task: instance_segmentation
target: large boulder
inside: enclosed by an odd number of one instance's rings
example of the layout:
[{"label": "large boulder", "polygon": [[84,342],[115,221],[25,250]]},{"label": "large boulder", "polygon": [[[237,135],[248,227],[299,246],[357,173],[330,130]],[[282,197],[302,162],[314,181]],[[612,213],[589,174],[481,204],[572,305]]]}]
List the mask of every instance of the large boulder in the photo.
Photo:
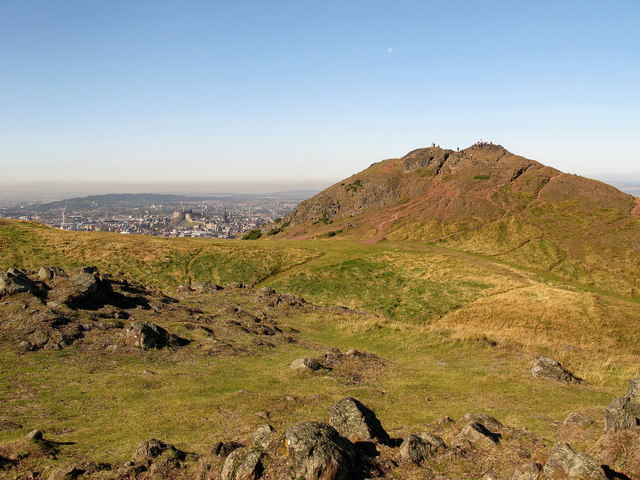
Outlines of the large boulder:
[{"label": "large boulder", "polygon": [[399,451],[401,458],[412,462],[418,464],[422,463],[430,458],[434,457],[446,448],[444,441],[438,436],[428,433],[423,433],[418,435],[413,434],[408,435],[401,444]]},{"label": "large boulder", "polygon": [[555,479],[568,478],[566,479],[597,480],[606,480],[606,476],[604,471],[601,466],[600,462],[585,453],[575,451],[568,443],[560,442],[555,444],[543,468],[543,472],[547,477]]},{"label": "large boulder", "polygon": [[5,272],[0,271],[0,298],[4,296],[8,296],[20,293],[29,292],[33,292],[36,288],[35,284],[22,272],[16,269],[10,269]]},{"label": "large boulder", "polygon": [[356,451],[354,445],[347,439],[342,436],[330,425],[320,422],[303,422],[288,428],[281,440],[282,446],[281,450],[284,454],[291,476],[296,479],[313,480],[351,480],[356,477]]},{"label": "large boulder", "polygon": [[533,377],[547,379],[564,383],[581,383],[581,379],[578,378],[560,364],[559,362],[552,358],[548,357],[538,357],[531,369],[531,374]]},{"label": "large boulder", "polygon": [[493,448],[500,443],[500,434],[492,432],[479,422],[468,422],[451,441],[451,445],[462,450],[477,449],[484,450]]},{"label": "large boulder", "polygon": [[332,408],[329,423],[342,435],[353,441],[372,441],[381,443],[387,445],[391,445],[391,439],[374,412],[357,400],[351,397],[347,397],[337,402]]},{"label": "large boulder", "polygon": [[240,448],[235,450],[229,454],[225,461],[221,475],[221,480],[257,480],[261,477],[264,470],[262,462],[263,453],[260,450]]},{"label": "large boulder", "polygon": [[605,430],[617,431],[638,426],[640,423],[640,378],[635,378],[630,381],[627,393],[624,397],[617,397],[612,401],[605,412]]},{"label": "large boulder", "polygon": [[187,343],[187,340],[181,338],[171,334],[163,328],[151,322],[134,322],[124,330],[124,337],[123,341],[125,345],[132,346],[144,349],[159,349],[171,345],[183,345]]}]

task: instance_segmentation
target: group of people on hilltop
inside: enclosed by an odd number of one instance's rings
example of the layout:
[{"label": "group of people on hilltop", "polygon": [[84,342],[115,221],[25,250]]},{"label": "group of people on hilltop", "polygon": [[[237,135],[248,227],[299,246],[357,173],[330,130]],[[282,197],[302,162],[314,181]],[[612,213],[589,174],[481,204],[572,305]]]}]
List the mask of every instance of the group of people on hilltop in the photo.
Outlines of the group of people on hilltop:
[{"label": "group of people on hilltop", "polygon": [[[493,142],[491,141],[485,141],[481,139],[475,143],[474,144],[473,146],[481,147],[482,146],[493,145]],[[436,145],[436,143],[434,142],[432,142],[432,148],[440,148],[440,145]],[[457,149],[458,153],[460,150],[460,149],[458,146]]]}]

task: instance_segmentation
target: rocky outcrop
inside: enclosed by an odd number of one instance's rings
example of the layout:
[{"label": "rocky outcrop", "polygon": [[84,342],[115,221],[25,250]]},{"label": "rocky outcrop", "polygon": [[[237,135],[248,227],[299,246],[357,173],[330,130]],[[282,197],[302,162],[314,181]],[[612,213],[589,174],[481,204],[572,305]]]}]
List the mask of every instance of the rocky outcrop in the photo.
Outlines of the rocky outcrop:
[{"label": "rocky outcrop", "polygon": [[428,433],[423,433],[418,435],[414,434],[410,434],[405,438],[400,447],[399,452],[401,458],[412,462],[416,464],[420,464],[444,451],[446,448],[444,441],[439,436]]},{"label": "rocky outcrop", "polygon": [[581,379],[578,378],[560,364],[559,362],[552,358],[548,357],[538,357],[531,369],[531,375],[536,378],[546,379],[564,383],[574,383],[576,384],[581,383]]},{"label": "rocky outcrop", "polygon": [[385,445],[391,445],[391,440],[388,434],[382,426],[375,413],[370,409],[354,398],[348,397],[337,402],[331,409],[331,416],[329,422],[339,433],[353,441],[372,441],[381,443]]},{"label": "rocky outcrop", "polygon": [[543,472],[548,478],[557,479],[565,478],[569,479],[594,480],[606,480],[606,475],[599,462],[595,459],[585,453],[578,452],[565,442],[560,442],[555,444],[548,459],[543,468]]},{"label": "rocky outcrop", "polygon": [[352,480],[356,475],[356,451],[353,444],[347,439],[342,436],[330,425],[320,422],[302,422],[287,429],[281,441],[281,447],[292,478],[308,480]]}]

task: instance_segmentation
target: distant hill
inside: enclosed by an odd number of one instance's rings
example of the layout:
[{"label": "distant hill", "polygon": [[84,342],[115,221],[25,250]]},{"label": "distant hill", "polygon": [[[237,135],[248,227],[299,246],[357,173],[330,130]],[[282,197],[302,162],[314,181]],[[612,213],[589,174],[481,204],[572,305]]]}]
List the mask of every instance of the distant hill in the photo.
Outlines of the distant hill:
[{"label": "distant hill", "polygon": [[297,191],[278,192],[262,194],[238,193],[226,193],[206,195],[186,195],[147,193],[125,194],[108,194],[69,198],[57,201],[45,203],[37,207],[41,212],[67,207],[70,211],[77,210],[85,210],[100,207],[116,207],[120,206],[135,207],[145,207],[155,204],[168,204],[209,200],[225,200],[233,202],[259,198],[300,201],[315,195],[316,191],[301,190]]},{"label": "distant hill", "polygon": [[460,152],[433,147],[415,150],[400,158],[382,161],[332,186],[302,203],[283,220],[289,226],[277,236],[299,239],[324,236],[359,238],[367,243],[375,243],[384,239],[425,242],[490,256],[503,261],[548,272],[573,280],[618,291],[625,295],[637,295],[640,290],[640,199],[601,182],[562,172],[535,161],[510,153],[500,145],[477,144]]}]

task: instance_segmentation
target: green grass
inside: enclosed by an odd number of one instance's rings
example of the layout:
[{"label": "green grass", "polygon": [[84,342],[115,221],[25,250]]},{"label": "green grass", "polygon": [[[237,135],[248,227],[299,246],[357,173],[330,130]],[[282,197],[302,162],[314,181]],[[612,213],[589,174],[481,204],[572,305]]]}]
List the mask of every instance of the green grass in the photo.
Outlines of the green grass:
[{"label": "green grass", "polygon": [[[457,418],[470,411],[488,412],[509,424],[528,428],[540,434],[555,436],[554,425],[572,411],[597,405],[605,405],[621,387],[611,374],[602,388],[563,386],[531,379],[527,374],[530,358],[514,355],[506,349],[488,347],[482,343],[456,341],[412,327],[392,322],[333,318],[299,315],[285,321],[316,347],[289,346],[259,350],[252,355],[212,358],[190,354],[188,348],[179,352],[158,351],[129,355],[90,355],[74,349],[62,351],[43,351],[23,356],[10,351],[1,351],[0,396],[5,411],[25,426],[24,431],[0,433],[0,444],[16,440],[33,427],[43,429],[50,440],[78,442],[73,446],[62,447],[61,461],[85,457],[93,460],[119,462],[129,458],[138,443],[153,437],[170,441],[189,451],[204,452],[220,439],[237,439],[249,435],[263,420],[254,414],[260,410],[271,411],[273,424],[279,429],[296,422],[310,419],[327,420],[330,405],[343,396],[354,396],[373,408],[390,432],[409,431],[445,415]],[[378,375],[367,377],[360,385],[343,385],[330,373],[298,374],[287,368],[288,362],[300,356],[317,354],[330,347],[353,348],[374,352],[385,358],[387,364]],[[144,375],[143,370],[152,370],[156,375]],[[286,401],[285,396],[294,396],[296,401]]]}]

